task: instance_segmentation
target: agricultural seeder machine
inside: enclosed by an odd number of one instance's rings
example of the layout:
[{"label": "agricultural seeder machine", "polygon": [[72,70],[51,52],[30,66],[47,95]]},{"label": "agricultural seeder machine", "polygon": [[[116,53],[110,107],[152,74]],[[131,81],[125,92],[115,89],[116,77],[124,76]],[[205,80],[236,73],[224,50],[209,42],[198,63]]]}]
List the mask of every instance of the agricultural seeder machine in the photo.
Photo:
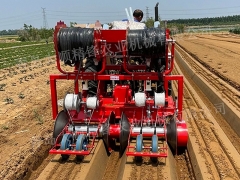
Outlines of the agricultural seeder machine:
[{"label": "agricultural seeder machine", "polygon": [[[134,156],[140,158],[144,156],[155,158],[168,156],[168,146],[175,154],[179,147],[187,147],[188,136],[188,132],[185,121],[182,119],[183,87],[183,76],[179,75],[171,75],[174,65],[174,49],[175,41],[170,38],[169,30],[158,27],[154,28],[134,29],[97,29],[74,27],[68,27],[62,22],[58,22],[55,28],[54,37],[57,67],[61,74],[50,74],[50,80],[52,104],[52,112],[55,123],[53,134],[55,144],[49,153],[56,154],[61,154],[63,158],[73,155],[80,157],[90,154],[96,145],[97,140],[102,139],[109,154],[118,144],[120,158],[124,153],[128,156]],[[56,80],[73,80],[73,88],[72,93],[67,93],[63,101],[63,110],[58,111],[58,100],[56,84]],[[69,72],[63,71],[62,64],[73,66],[73,71]],[[171,85],[173,81],[177,81],[177,93],[173,94]]]}]

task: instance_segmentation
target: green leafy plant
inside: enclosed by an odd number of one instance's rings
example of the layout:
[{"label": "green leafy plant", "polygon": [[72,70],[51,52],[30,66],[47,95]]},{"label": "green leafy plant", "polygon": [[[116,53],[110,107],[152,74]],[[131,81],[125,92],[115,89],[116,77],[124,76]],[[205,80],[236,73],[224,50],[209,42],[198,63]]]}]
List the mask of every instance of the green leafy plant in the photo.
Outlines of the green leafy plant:
[{"label": "green leafy plant", "polygon": [[0,91],[4,91],[5,89],[3,88],[7,85],[5,84],[0,84]]},{"label": "green leafy plant", "polygon": [[4,102],[6,102],[6,104],[13,104],[14,102],[15,101],[11,98],[8,97],[4,99]]},{"label": "green leafy plant", "polygon": [[21,99],[24,99],[25,97],[25,96],[22,92],[17,96]]},{"label": "green leafy plant", "polygon": [[9,129],[8,125],[3,125],[2,128],[4,130],[8,130]]},{"label": "green leafy plant", "polygon": [[43,119],[42,118],[36,110],[35,108],[34,110],[34,116],[36,120],[37,120],[39,125],[43,124]]},{"label": "green leafy plant", "polygon": [[23,78],[19,78],[19,83],[21,84],[23,80]]}]

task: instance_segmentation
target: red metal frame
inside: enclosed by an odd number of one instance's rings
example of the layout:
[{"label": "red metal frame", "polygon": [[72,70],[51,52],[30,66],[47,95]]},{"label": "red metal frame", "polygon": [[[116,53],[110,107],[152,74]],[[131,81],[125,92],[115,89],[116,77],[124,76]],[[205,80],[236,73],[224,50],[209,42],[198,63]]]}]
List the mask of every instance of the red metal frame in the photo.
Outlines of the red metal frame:
[{"label": "red metal frame", "polygon": [[[95,141],[98,133],[91,133],[90,136],[94,138],[91,139],[91,144],[88,144],[86,148],[87,148],[87,152],[86,150],[77,151],[71,150],[61,150],[58,148],[62,145],[59,143],[55,143],[55,144],[51,150],[48,152],[51,154],[64,154],[81,155],[89,155],[93,150],[95,146]],[[70,132],[66,131],[67,127],[63,128],[66,130],[62,131],[56,139],[55,141],[58,142],[60,141],[58,139],[65,133],[72,133]],[[98,126],[98,130],[97,132],[99,131],[99,127]],[[72,145],[72,147],[74,146],[76,145]]]},{"label": "red metal frame", "polygon": [[[95,56],[98,61],[102,61],[102,69],[96,73],[86,73],[82,70],[79,74],[77,65],[73,72],[67,72],[61,69],[59,56],[57,46],[57,36],[59,29],[66,26],[63,22],[59,22],[55,28],[54,39],[56,54],[56,62],[58,70],[62,74],[50,74],[50,82],[52,105],[52,116],[54,120],[57,116],[58,113],[56,80],[74,80],[78,77],[78,80],[98,80],[99,82],[98,90],[99,106],[97,110],[93,112],[91,119],[89,118],[90,123],[98,123],[98,132],[95,134],[91,134],[93,138],[92,143],[87,151],[58,150],[59,145],[57,142],[49,152],[53,154],[64,154],[89,155],[94,147],[94,143],[101,124],[105,123],[111,112],[114,112],[116,118],[120,118],[123,111],[126,115],[130,123],[134,125],[135,119],[143,119],[145,117],[138,116],[147,111],[147,107],[136,107],[134,102],[131,97],[131,93],[128,87],[116,86],[115,91],[115,97],[118,96],[119,101],[116,101],[116,98],[112,97],[106,97],[102,88],[102,83],[105,81],[114,79],[121,80],[159,80],[159,75],[155,72],[134,72],[134,70],[142,69],[146,66],[132,66],[127,64],[128,59],[126,39],[127,35],[127,30],[94,30],[94,42]],[[153,116],[157,117],[161,117],[163,122],[165,117],[172,115],[178,110],[177,119],[178,120],[177,125],[178,130],[177,134],[178,138],[178,146],[187,146],[188,134],[186,124],[182,119],[183,86],[183,76],[179,75],[170,75],[174,65],[174,41],[169,39],[169,30],[166,30],[166,50],[165,54],[166,66],[165,71],[162,76],[164,83],[166,107],[160,107],[153,110]],[[138,134],[131,131],[128,139],[129,143],[126,155],[133,156],[165,157],[167,157],[167,146],[162,147],[160,153],[142,152],[140,153],[130,150],[136,147],[130,145],[130,139],[137,136]],[[121,65],[107,65],[107,53],[119,51],[121,49],[123,64]],[[178,99],[177,108],[172,96],[168,96],[168,81],[172,81],[174,80],[178,82]],[[109,138],[118,138],[120,133],[120,124],[110,124],[109,129]],[[71,116],[73,122],[78,122],[80,123],[84,121],[84,114],[81,110],[78,114],[74,111],[70,111]],[[105,70],[111,70],[115,69],[123,71],[127,74],[119,74],[113,75],[105,74]],[[171,44],[171,67],[168,67],[168,45]],[[75,81],[74,88],[74,93],[78,95],[79,89],[78,81]],[[164,134],[156,134],[160,137],[166,140],[166,128],[164,124]],[[149,105],[154,106],[154,100],[150,100],[146,103]],[[150,137],[153,135],[151,134],[144,134],[144,137]],[[68,132],[65,128],[61,135]],[[151,148],[146,146],[145,149],[149,149]],[[107,47],[106,43],[111,45]],[[85,96],[82,100],[86,100]]]}]

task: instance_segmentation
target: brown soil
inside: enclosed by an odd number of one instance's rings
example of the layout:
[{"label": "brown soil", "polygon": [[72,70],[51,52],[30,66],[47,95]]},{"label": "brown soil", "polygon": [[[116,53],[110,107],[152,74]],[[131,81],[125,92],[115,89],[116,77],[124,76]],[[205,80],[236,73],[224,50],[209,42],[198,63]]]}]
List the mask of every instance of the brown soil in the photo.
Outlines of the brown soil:
[{"label": "brown soil", "polygon": [[[191,64],[191,68],[196,73],[191,75],[185,73],[184,104],[183,104],[189,130],[189,134],[192,141],[193,150],[195,147],[195,154],[196,159],[192,161],[193,167],[198,161],[199,167],[206,176],[204,179],[210,178],[217,179],[239,179],[240,176],[239,171],[240,164],[234,160],[240,157],[240,139],[230,126],[222,117],[220,112],[216,112],[216,108],[214,111],[214,106],[201,91],[201,87],[196,87],[193,81],[194,77],[191,77],[196,74],[204,79],[220,94],[227,106],[235,105],[236,109],[239,107],[239,80],[237,77],[238,69],[240,69],[240,63],[238,59],[240,56],[236,47],[239,47],[240,40],[239,37],[231,37],[231,35],[215,34],[210,35],[195,35],[190,38],[186,35],[178,39],[178,44],[191,55],[191,56],[208,70],[211,71],[200,72],[201,68],[197,63],[193,63],[194,60],[187,55],[179,48],[177,48],[183,58],[184,61]],[[233,81],[236,90],[231,91],[238,95],[238,99],[234,102],[225,100],[231,100],[231,96],[225,96],[225,92],[220,89],[225,88],[228,93],[227,84],[233,85]],[[213,72],[218,78],[211,79],[211,72]],[[181,74],[185,72],[178,71]],[[225,72],[221,70],[225,68]],[[219,78],[225,82],[218,80]]]},{"label": "brown soil", "polygon": [[237,36],[229,34],[214,34],[202,35],[195,34],[191,35],[185,35],[177,37],[177,43],[182,47],[190,52],[195,58],[200,59],[200,61],[210,67],[212,72],[217,72],[227,80],[229,79],[231,81],[239,87],[240,87],[240,80],[238,74],[240,70],[240,50],[239,52],[240,44],[240,36]]},{"label": "brown soil", "polygon": [[[0,175],[0,179],[21,179],[36,168],[41,162],[42,158],[46,157],[48,151],[51,146],[51,141],[50,137],[52,136],[53,124],[51,112],[51,101],[50,96],[49,75],[51,73],[57,73],[55,66],[55,62],[53,57],[51,57],[26,64],[22,64],[12,68],[1,70],[0,84],[4,84],[4,86],[0,92],[0,103],[1,107],[0,112],[1,119],[0,123],[1,127],[0,132],[0,143],[1,147],[0,152],[0,157],[1,161],[0,168],[1,173]],[[66,82],[56,83],[59,91],[59,97],[62,97],[69,88],[69,82],[65,81]]]}]

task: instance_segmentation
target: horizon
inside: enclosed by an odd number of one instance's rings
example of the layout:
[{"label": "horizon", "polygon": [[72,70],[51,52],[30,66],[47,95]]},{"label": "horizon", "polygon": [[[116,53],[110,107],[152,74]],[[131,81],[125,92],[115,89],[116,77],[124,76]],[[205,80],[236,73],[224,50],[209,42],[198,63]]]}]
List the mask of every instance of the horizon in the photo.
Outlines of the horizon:
[{"label": "horizon", "polygon": [[[174,19],[168,21],[181,20],[185,20],[189,19],[190,20],[195,19],[199,19],[212,18],[225,17],[240,16],[240,15],[230,15],[226,16],[220,16],[212,17],[208,17],[200,18],[202,17],[198,18],[190,18],[178,19]],[[23,25],[21,28],[17,29],[3,29],[1,30],[0,28],[0,31],[7,30],[5,31],[12,30],[20,30],[24,28]],[[230,24],[228,25],[218,25],[221,26],[235,26],[234,24]],[[87,23],[77,23],[80,24],[89,24]],[[53,27],[49,27],[48,29],[55,28]],[[202,25],[205,26],[211,26],[211,25]],[[67,26],[70,24],[67,24],[64,22]],[[37,27],[31,26],[34,28],[35,28]],[[43,28],[42,27],[40,28],[36,28],[39,29]],[[28,25],[32,25],[30,24],[25,24]],[[95,24],[93,23],[95,22],[91,23],[91,24]],[[213,25],[212,26],[216,26],[217,25]],[[151,18],[153,18],[152,16]],[[162,21],[164,21],[163,19]]]},{"label": "horizon", "polygon": [[[111,22],[117,20],[125,19],[126,15],[125,8],[129,9],[131,6],[133,10],[135,9],[141,9],[144,13],[143,21],[145,21],[147,17],[154,17],[154,8],[157,2],[159,2],[158,12],[162,20],[194,19],[209,18],[222,17],[240,15],[240,2],[237,0],[229,0],[227,5],[223,0],[218,1],[214,0],[210,1],[204,0],[199,3],[199,1],[193,0],[183,0],[180,2],[176,2],[173,0],[166,2],[157,1],[151,2],[146,2],[142,0],[139,0],[138,4],[130,2],[125,3],[123,2],[115,2],[108,0],[96,1],[98,0],[92,0],[92,2],[80,2],[75,0],[71,0],[67,2],[60,2],[56,0],[46,1],[48,0],[37,1],[25,0],[21,2],[17,0],[1,0],[3,5],[0,8],[0,31],[5,30],[15,30],[22,29],[24,24],[31,25],[36,28],[53,28],[60,20],[65,22],[69,26],[70,22],[76,22],[79,24],[95,23],[98,19],[102,24]],[[44,15],[43,10],[44,8],[46,21],[44,23]]]}]

